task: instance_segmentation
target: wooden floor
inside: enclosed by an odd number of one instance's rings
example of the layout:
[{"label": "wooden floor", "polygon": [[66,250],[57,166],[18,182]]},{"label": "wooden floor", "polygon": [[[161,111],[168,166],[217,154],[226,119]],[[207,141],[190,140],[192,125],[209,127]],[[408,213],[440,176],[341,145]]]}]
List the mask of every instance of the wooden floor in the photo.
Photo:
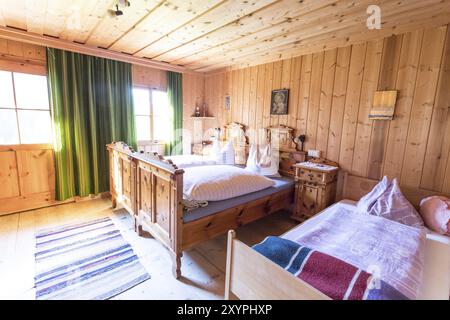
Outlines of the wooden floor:
[{"label": "wooden floor", "polygon": [[[86,201],[47,208],[0,217],[0,299],[34,299],[34,277],[35,265],[34,258],[35,242],[34,235],[37,230],[107,216],[111,217],[127,241],[132,245],[140,260],[151,276],[151,279],[115,297],[114,299],[223,299],[224,287],[226,252],[226,235],[222,236],[204,243],[186,252],[182,259],[182,270],[183,276],[180,281],[173,279],[171,271],[171,260],[168,251],[148,234],[144,237],[139,237],[134,233],[131,217],[122,209],[111,210],[110,201],[105,198]],[[297,224],[289,219],[289,212],[281,212],[238,229],[238,237],[247,244],[256,244],[269,235],[280,235]]]}]

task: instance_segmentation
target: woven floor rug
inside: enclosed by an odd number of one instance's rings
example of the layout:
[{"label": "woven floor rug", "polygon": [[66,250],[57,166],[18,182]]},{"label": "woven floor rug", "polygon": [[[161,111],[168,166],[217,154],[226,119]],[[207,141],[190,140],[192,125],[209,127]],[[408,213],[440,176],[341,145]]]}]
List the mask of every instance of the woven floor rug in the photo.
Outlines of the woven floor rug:
[{"label": "woven floor rug", "polygon": [[35,285],[36,289],[36,299],[41,300],[52,299],[65,300],[69,299],[98,300],[108,299],[125,291],[150,278],[130,245],[124,239],[109,217],[39,231],[36,235],[36,251],[35,255],[36,267]]}]

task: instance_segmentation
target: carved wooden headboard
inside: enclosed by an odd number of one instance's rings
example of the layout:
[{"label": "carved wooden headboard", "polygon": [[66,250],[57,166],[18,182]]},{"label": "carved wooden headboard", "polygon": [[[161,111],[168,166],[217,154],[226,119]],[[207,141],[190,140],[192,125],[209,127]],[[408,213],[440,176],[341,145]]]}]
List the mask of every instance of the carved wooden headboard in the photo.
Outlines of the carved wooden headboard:
[{"label": "carved wooden headboard", "polygon": [[294,176],[294,170],[293,165],[296,163],[306,161],[306,153],[302,151],[297,151],[297,144],[295,141],[294,128],[289,127],[282,125],[277,126],[272,126],[265,128],[267,142],[270,142],[275,151],[279,151],[280,159],[279,158],[280,163],[279,170],[280,174],[288,176]]},{"label": "carved wooden headboard", "polygon": [[[357,201],[363,196],[372,190],[375,185],[380,181],[352,175],[345,173],[342,176],[343,182],[341,194],[338,195],[338,200],[347,199]],[[420,202],[423,198],[436,195],[443,195],[442,193],[435,192],[421,189],[413,188],[405,186],[400,186],[400,188],[405,197],[417,208],[419,208]],[[449,197],[449,195],[445,195],[445,196]]]},{"label": "carved wooden headboard", "polygon": [[236,122],[232,122],[224,126],[223,133],[220,133],[220,141],[223,143],[227,142],[231,140],[233,143],[234,149],[236,154],[235,159],[235,163],[238,165],[245,165],[248,157],[249,149],[248,137],[246,135],[246,127],[242,124]]}]

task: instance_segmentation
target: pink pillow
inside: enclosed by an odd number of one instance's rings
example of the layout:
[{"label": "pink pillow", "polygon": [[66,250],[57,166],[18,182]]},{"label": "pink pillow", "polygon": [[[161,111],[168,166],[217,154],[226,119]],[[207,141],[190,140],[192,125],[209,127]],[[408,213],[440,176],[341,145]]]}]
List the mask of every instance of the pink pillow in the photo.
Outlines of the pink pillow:
[{"label": "pink pillow", "polygon": [[405,198],[400,189],[397,179],[394,179],[388,188],[377,200],[369,210],[369,214],[380,216],[400,223],[414,227],[423,227],[424,225],[423,220],[410,202]]},{"label": "pink pillow", "polygon": [[384,176],[382,180],[367,194],[360,199],[357,204],[357,207],[360,213],[368,213],[370,209],[381,195],[387,190],[391,183],[387,177],[388,176]]},{"label": "pink pillow", "polygon": [[420,204],[420,213],[426,225],[429,229],[441,234],[445,234],[450,235],[450,199],[440,196],[432,196],[422,200]]}]

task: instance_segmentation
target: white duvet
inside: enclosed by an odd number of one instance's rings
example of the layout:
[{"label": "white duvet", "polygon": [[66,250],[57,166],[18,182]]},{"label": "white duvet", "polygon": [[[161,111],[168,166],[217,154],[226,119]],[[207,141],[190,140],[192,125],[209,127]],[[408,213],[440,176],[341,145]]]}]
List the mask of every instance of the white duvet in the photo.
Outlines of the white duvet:
[{"label": "white duvet", "polygon": [[227,165],[217,165],[213,166],[203,166],[186,168],[183,177],[183,190],[185,198],[197,201],[219,201],[228,199],[259,191],[270,187],[274,185],[274,181],[261,175],[236,167]]},{"label": "white duvet", "polygon": [[171,160],[178,168],[182,168],[182,169],[191,167],[202,166],[206,166],[218,164],[216,158],[212,156],[190,155],[179,155],[175,156],[169,156],[164,158]]},{"label": "white duvet", "polygon": [[425,229],[411,227],[380,217],[364,214],[357,214],[340,206],[335,206],[328,209],[333,211],[324,219],[313,226],[306,232],[299,235],[292,240],[312,249],[317,250],[338,258],[379,277],[411,299],[417,298],[421,285],[423,270],[426,235]]}]

